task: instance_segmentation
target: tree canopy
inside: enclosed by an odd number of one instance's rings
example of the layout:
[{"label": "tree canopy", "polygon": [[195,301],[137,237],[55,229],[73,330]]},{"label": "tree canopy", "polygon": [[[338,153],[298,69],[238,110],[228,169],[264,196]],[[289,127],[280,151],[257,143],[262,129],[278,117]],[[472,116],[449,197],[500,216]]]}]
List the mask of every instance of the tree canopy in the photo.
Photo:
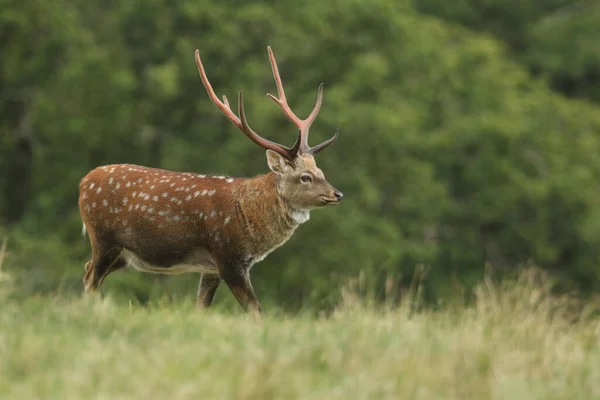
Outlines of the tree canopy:
[{"label": "tree canopy", "polygon": [[[60,284],[78,290],[90,245],[80,237],[81,223],[77,208],[78,182],[91,168],[108,163],[124,162],[184,171],[249,176],[267,172],[264,152],[233,127],[210,102],[198,76],[192,53],[199,48],[215,92],[233,97],[243,89],[249,123],[265,137],[291,145],[295,137],[294,128],[264,93],[275,91],[266,50],[268,44],[275,52],[291,106],[302,116],[312,109],[320,82],[325,83],[323,108],[312,129],[312,141],[323,141],[340,127],[340,140],[316,157],[328,180],[346,194],[342,206],[313,212],[311,221],[300,227],[292,239],[256,267],[253,273],[262,295],[293,307],[308,302],[327,303],[341,281],[362,271],[374,285],[392,276],[402,285],[423,265],[429,271],[424,284],[432,298],[450,293],[458,285],[471,286],[489,268],[505,274],[532,262],[558,275],[565,289],[600,290],[600,55],[597,50],[600,6],[560,0],[546,2],[506,0],[445,2],[440,0],[364,0],[291,2],[166,0],[20,2],[0,0],[0,224],[11,241],[10,267],[19,273],[27,290],[55,290]],[[150,292],[149,277],[114,274],[106,285],[144,297]],[[174,289],[191,288],[186,280],[172,279]]]}]

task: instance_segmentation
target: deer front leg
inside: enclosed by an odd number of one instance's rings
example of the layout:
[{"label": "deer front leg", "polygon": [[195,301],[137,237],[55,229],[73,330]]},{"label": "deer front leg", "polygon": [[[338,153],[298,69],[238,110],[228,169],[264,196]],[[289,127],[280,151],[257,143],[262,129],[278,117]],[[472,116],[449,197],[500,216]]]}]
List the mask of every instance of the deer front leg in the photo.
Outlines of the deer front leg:
[{"label": "deer front leg", "polygon": [[220,277],[223,279],[242,308],[251,313],[257,319],[263,312],[262,307],[255,293],[249,277],[248,269],[241,265],[233,265],[229,264],[224,268],[220,268]]},{"label": "deer front leg", "polygon": [[219,285],[221,280],[218,275],[213,275],[202,273],[201,276],[198,290],[197,299],[197,309],[204,309],[209,307],[213,301],[214,295]]}]

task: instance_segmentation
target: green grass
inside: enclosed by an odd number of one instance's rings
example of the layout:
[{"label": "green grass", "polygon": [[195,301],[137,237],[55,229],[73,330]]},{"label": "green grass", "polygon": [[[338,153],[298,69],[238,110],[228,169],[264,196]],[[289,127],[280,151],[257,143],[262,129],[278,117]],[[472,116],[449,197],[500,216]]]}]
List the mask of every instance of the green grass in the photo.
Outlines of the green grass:
[{"label": "green grass", "polygon": [[240,313],[227,313],[215,309],[199,315],[189,303],[139,307],[108,298],[32,298],[22,301],[5,299],[0,310],[0,399],[20,399],[401,399],[600,399],[600,320],[563,299],[548,297],[545,288],[526,277],[509,289],[500,290],[485,284],[478,289],[474,306],[448,307],[441,311],[414,311],[407,302],[395,309],[366,307],[356,296],[345,292],[339,309],[331,315],[319,317],[307,313],[299,315],[270,315],[258,322]]}]

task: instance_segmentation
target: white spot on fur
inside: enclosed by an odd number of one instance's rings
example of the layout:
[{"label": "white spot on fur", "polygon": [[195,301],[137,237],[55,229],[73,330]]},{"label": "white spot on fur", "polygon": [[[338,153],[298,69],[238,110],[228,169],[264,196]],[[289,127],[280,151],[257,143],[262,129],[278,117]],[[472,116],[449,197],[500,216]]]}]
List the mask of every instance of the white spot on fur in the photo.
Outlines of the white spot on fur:
[{"label": "white spot on fur", "polygon": [[217,214],[214,210],[210,213],[210,217],[215,217]]},{"label": "white spot on fur", "polygon": [[116,189],[119,189],[121,187],[121,183],[119,182],[117,182],[115,186]]},{"label": "white spot on fur", "polygon": [[[114,180],[113,177],[110,177],[108,182],[110,186],[111,185],[112,185]],[[115,169],[111,170],[111,172],[115,171],[113,170]]]},{"label": "white spot on fur", "polygon": [[94,188],[95,184],[93,183],[91,183],[89,187],[89,189],[90,189]]},{"label": "white spot on fur", "polygon": [[126,184],[126,187],[129,188],[131,186],[131,182],[128,181]]},{"label": "white spot on fur", "polygon": [[102,201],[103,206],[108,206],[108,201],[105,199],[103,200]]},{"label": "white spot on fur", "polygon": [[200,191],[196,191],[194,194],[194,197],[198,197],[200,195]]},{"label": "white spot on fur", "polygon": [[160,198],[156,195],[153,196],[153,201],[157,202],[159,199]]},{"label": "white spot on fur", "polygon": [[203,190],[201,194],[202,196],[207,195],[205,194],[209,191],[205,189],[206,190]]},{"label": "white spot on fur", "polygon": [[208,192],[208,196],[213,196],[216,192],[216,190],[212,190]]},{"label": "white spot on fur", "polygon": [[163,192],[161,196],[164,198],[168,197],[168,193],[167,192]]},{"label": "white spot on fur", "polygon": [[227,179],[226,180],[227,183],[231,183],[235,180],[233,178],[229,178]]},{"label": "white spot on fur", "polygon": [[96,208],[97,204],[98,203],[94,202],[92,204],[92,208]]},{"label": "white spot on fur", "polygon": [[101,193],[102,189],[103,188],[99,187],[98,186],[97,193]]},{"label": "white spot on fur", "polygon": [[128,201],[129,200],[125,197],[124,199],[123,197],[122,203],[123,205],[127,205]]},{"label": "white spot on fur", "polygon": [[224,221],[224,225],[227,225],[230,221],[231,220],[231,216],[227,216]]},{"label": "white spot on fur", "polygon": [[189,195],[184,199],[187,201],[189,201],[192,197],[193,196]]}]

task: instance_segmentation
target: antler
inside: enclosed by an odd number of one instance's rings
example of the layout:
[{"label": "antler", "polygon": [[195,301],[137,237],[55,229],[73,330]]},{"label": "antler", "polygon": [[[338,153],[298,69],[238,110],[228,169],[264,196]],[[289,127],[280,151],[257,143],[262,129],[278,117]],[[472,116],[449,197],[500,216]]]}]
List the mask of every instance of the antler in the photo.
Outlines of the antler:
[{"label": "antler", "polygon": [[310,114],[306,119],[302,120],[296,116],[288,105],[276,62],[270,46],[268,46],[268,51],[275,81],[277,86],[279,99],[269,93],[268,96],[278,104],[288,119],[298,127],[299,131],[298,137],[294,145],[290,148],[271,141],[260,136],[249,127],[245,115],[242,91],[239,92],[238,101],[238,110],[239,118],[232,110],[225,95],[222,102],[216,95],[208,79],[199,55],[199,50],[195,50],[195,57],[201,79],[212,101],[223,114],[240,130],[250,139],[261,147],[275,151],[287,159],[292,160],[299,154],[316,154],[337,140],[339,136],[339,128],[332,138],[314,147],[309,147],[307,141],[310,127],[319,113],[322,101],[323,84],[321,83],[319,87],[316,105]]},{"label": "antler", "polygon": [[316,154],[337,140],[339,136],[339,128],[335,133],[333,137],[322,143],[314,147],[310,147],[307,141],[310,128],[317,116],[321,107],[323,91],[323,83],[319,84],[317,99],[315,106],[312,111],[306,119],[302,120],[293,112],[287,102],[282,82],[274,55],[270,46],[267,47],[274,78],[276,83],[279,99],[269,93],[267,95],[278,104],[290,121],[296,125],[299,130],[299,135],[296,145],[299,141],[299,154]]},{"label": "antler", "polygon": [[298,139],[292,148],[288,148],[264,138],[259,135],[250,128],[245,116],[242,91],[239,92],[238,101],[238,109],[239,117],[232,111],[226,96],[223,96],[223,102],[221,102],[215,93],[208,79],[199,55],[198,48],[195,52],[195,57],[201,79],[212,101],[216,106],[229,120],[251,140],[263,148],[273,150],[289,160],[293,160],[297,156],[300,143]]}]

